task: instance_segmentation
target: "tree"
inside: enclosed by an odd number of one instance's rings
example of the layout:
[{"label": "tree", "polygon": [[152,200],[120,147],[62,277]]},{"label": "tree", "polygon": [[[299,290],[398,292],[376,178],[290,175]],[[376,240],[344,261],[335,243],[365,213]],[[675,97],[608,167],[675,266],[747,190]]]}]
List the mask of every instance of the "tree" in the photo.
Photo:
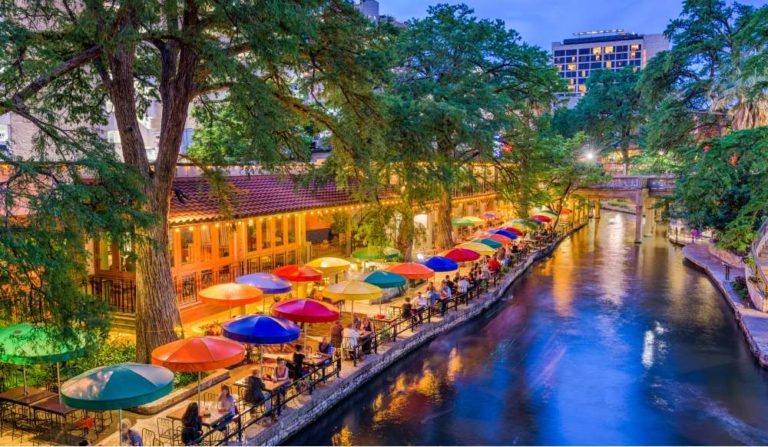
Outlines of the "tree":
[{"label": "tree", "polygon": [[[137,360],[147,361],[153,348],[176,338],[174,328],[179,321],[170,269],[167,225],[170,197],[184,125],[192,102],[214,103],[223,96],[233,111],[232,117],[259,146],[251,149],[263,152],[254,160],[283,160],[287,148],[295,148],[305,134],[300,128],[309,125],[332,131],[335,137],[348,134],[360,117],[368,117],[372,78],[368,69],[374,56],[368,51],[368,22],[345,0],[222,2],[205,0],[92,2],[4,1],[0,7],[1,66],[10,68],[0,71],[0,114],[12,112],[26,117],[74,151],[63,160],[80,160],[79,148],[88,143],[80,135],[65,128],[85,129],[105,123],[111,109],[120,134],[123,167],[138,174],[142,198],[141,210],[157,217],[152,225],[137,229],[138,241],[135,248],[137,287]],[[156,161],[150,163],[138,121],[152,99],[163,104]]]},{"label": "tree", "polygon": [[396,40],[396,56],[399,63],[395,70],[391,93],[404,105],[398,110],[406,112],[411,125],[424,135],[409,150],[408,156],[417,161],[426,176],[420,180],[436,187],[438,206],[436,249],[450,248],[453,244],[451,233],[451,202],[453,189],[460,184],[474,181],[469,163],[493,160],[497,137],[508,122],[550,103],[560,82],[543,50],[523,44],[515,30],[507,30],[501,21],[479,20],[466,5],[438,5],[430,7],[426,18],[409,22]]},{"label": "tree", "polygon": [[639,130],[643,116],[641,108],[640,96],[636,88],[639,75],[632,66],[618,71],[608,70],[598,70],[593,72],[587,80],[587,93],[579,102],[576,108],[576,114],[580,119],[581,129],[606,151],[620,151],[625,175],[628,171],[630,162],[629,150],[638,144]]}]

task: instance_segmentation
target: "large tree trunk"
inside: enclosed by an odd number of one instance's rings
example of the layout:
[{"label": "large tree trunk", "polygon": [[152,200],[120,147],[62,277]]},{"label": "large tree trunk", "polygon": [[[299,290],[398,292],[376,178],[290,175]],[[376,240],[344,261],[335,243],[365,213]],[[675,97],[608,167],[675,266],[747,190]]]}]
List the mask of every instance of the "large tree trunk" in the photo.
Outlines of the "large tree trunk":
[{"label": "large tree trunk", "polygon": [[629,152],[628,148],[624,147],[621,149],[622,155],[623,169],[623,173],[624,175],[628,175],[630,159],[629,156]]},{"label": "large tree trunk", "polygon": [[435,247],[438,251],[446,250],[452,248],[454,244],[452,237],[452,227],[451,222],[452,210],[451,193],[446,187],[441,187],[441,190],[437,210],[436,234]]},{"label": "large tree trunk", "polygon": [[168,233],[166,228],[167,216],[167,211],[157,224],[147,231],[148,243],[139,244],[137,255],[136,285],[137,291],[136,316],[136,361],[146,363],[150,362],[152,350],[159,346],[175,340],[177,336],[175,326],[181,324],[175,298],[175,289],[171,273],[170,258],[168,248]]},{"label": "large tree trunk", "polygon": [[409,263],[412,259],[412,256],[415,232],[412,209],[406,206],[400,216],[397,232],[396,247],[401,253],[405,261]]}]

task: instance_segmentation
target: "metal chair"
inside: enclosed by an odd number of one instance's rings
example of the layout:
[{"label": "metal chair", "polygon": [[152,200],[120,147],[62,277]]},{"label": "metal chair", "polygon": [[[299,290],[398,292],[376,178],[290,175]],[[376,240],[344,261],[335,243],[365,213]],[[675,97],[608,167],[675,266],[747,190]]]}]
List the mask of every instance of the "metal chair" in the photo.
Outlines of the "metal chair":
[{"label": "metal chair", "polygon": [[172,420],[165,418],[157,418],[157,437],[162,441],[164,441],[171,445],[176,445],[177,440],[180,440],[181,434],[181,427],[175,427],[175,426]]}]

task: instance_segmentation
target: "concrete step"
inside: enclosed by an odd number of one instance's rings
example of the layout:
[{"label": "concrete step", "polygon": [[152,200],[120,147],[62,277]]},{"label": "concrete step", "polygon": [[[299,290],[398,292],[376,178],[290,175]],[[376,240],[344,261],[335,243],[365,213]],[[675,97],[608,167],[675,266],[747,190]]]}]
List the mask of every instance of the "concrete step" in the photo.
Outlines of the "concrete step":
[{"label": "concrete step", "polygon": [[111,330],[120,333],[128,333],[132,334],[135,333],[135,328],[136,322],[134,314],[125,313],[121,312],[112,312]]}]

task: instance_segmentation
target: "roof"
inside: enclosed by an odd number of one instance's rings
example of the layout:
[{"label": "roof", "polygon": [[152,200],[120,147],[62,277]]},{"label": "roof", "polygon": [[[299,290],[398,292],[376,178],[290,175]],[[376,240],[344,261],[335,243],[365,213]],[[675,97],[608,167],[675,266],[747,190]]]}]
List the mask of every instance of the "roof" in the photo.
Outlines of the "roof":
[{"label": "roof", "polygon": [[221,195],[212,190],[210,180],[204,177],[179,177],[174,180],[169,219],[170,224],[180,224],[205,221],[266,215],[328,207],[353,204],[357,202],[348,191],[340,190],[334,182],[309,186],[299,186],[289,178],[277,175],[226,176],[226,181],[233,189],[233,193],[226,196],[231,204],[231,213],[227,214],[222,206],[223,201]]}]

